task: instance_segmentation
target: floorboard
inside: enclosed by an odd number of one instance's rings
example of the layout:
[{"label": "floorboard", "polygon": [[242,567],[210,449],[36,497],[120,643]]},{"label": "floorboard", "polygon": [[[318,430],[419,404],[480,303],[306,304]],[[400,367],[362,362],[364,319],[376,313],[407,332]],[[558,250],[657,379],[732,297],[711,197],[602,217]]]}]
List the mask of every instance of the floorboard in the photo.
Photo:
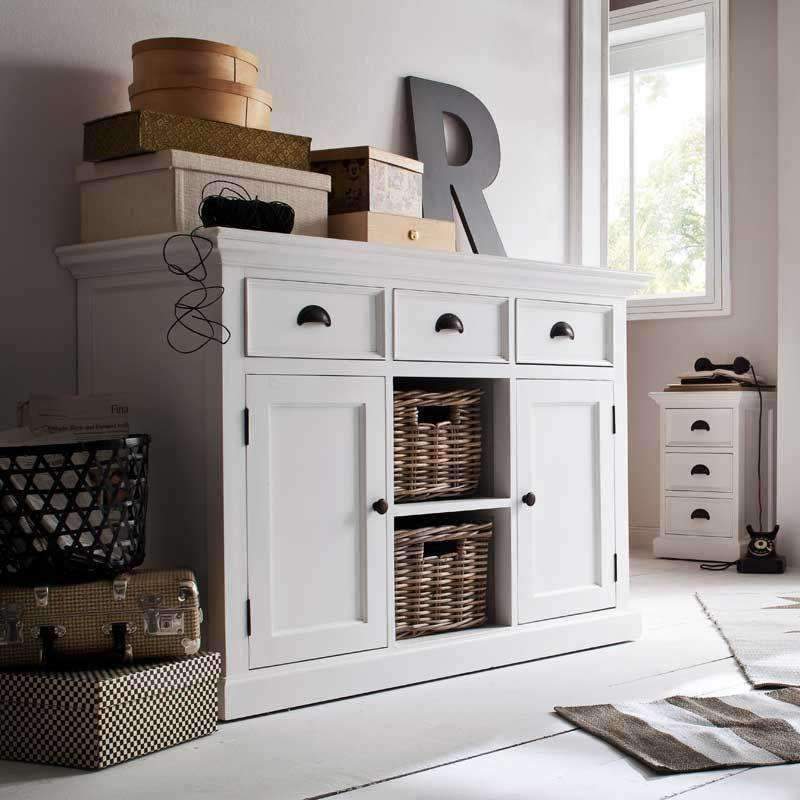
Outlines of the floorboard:
[{"label": "floorboard", "polygon": [[[57,797],[61,800],[152,797],[243,798],[265,800],[303,800],[344,794],[357,800],[412,798],[504,800],[508,798],[660,798],[696,793],[690,800],[716,800],[724,786],[758,796],[755,787],[770,788],[769,775],[792,769],[783,767],[732,773],[657,778],[605,744],[574,729],[551,711],[553,706],[663,697],[672,694],[721,694],[747,690],[747,685],[724,643],[693,597],[695,591],[754,583],[755,576],[702,572],[695,563],[657,560],[637,552],[632,559],[633,603],[643,611],[644,635],[637,642],[558,657],[223,725],[214,736],[99,773],[87,773],[0,761],[0,796],[23,800]],[[796,576],[760,577],[759,587],[796,585]],[[614,786],[613,795],[598,789]],[[770,800],[785,796],[770,792]]]}]

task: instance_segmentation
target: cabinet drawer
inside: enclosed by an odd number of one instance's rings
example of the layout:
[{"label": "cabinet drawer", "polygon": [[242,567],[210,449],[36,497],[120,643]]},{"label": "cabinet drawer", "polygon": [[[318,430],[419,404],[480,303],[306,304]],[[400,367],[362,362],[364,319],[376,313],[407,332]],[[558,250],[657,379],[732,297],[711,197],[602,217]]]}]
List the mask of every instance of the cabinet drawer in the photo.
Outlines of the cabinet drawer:
[{"label": "cabinet drawer", "polygon": [[343,358],[353,359],[381,359],[385,357],[384,291],[378,288],[259,279],[246,279],[246,356],[262,357]]},{"label": "cabinet drawer", "polygon": [[509,330],[508,319],[509,303],[508,298],[458,294],[403,290],[394,290],[395,321],[395,358],[399,360],[432,361],[505,362],[509,361]]},{"label": "cabinet drawer", "polygon": [[734,514],[733,500],[725,499],[714,499],[706,497],[666,497],[666,534],[677,534],[733,538],[734,532],[733,518]]},{"label": "cabinet drawer", "polygon": [[670,452],[665,455],[665,489],[669,491],[680,491],[693,490],[729,493],[733,491],[733,455],[724,453],[698,453]]},{"label": "cabinet drawer", "polygon": [[611,366],[613,362],[613,308],[608,306],[517,299],[516,354],[518,362],[599,366]]},{"label": "cabinet drawer", "polygon": [[733,410],[729,408],[698,409],[669,408],[664,410],[665,442],[667,446],[703,445],[708,446],[733,446]]}]

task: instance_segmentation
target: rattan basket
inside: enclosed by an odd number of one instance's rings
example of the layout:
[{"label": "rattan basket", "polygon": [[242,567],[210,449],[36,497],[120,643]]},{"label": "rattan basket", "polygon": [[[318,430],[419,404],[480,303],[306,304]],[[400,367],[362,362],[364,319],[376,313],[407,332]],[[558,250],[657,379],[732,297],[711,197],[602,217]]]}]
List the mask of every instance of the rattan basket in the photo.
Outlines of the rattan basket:
[{"label": "rattan basket", "polygon": [[402,502],[449,497],[467,496],[476,492],[479,486],[481,462],[481,389],[461,389],[447,392],[413,390],[394,391],[394,475],[395,501]]},{"label": "rattan basket", "polygon": [[480,522],[426,527],[395,531],[395,604],[396,638],[401,639],[475,627],[487,623],[487,596],[489,553],[493,530],[493,522]]}]

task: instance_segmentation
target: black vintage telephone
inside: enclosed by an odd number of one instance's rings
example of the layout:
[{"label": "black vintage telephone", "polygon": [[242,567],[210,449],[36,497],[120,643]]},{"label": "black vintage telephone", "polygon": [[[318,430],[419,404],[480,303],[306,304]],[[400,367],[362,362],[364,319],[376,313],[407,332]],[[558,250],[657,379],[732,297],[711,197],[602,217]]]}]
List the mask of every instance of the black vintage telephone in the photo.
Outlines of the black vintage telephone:
[{"label": "black vintage telephone", "polygon": [[744,374],[752,370],[752,364],[748,359],[742,356],[736,356],[732,364],[714,364],[706,357],[701,357],[696,360],[694,364],[694,368],[696,372],[711,371],[718,369],[722,369],[731,371],[738,375]]},{"label": "black vintage telephone", "polygon": [[781,574],[785,572],[785,558],[777,554],[775,547],[775,540],[780,527],[776,525],[771,531],[754,531],[749,523],[746,527],[750,540],[745,557],[736,562],[738,572],[743,573],[776,574]]}]

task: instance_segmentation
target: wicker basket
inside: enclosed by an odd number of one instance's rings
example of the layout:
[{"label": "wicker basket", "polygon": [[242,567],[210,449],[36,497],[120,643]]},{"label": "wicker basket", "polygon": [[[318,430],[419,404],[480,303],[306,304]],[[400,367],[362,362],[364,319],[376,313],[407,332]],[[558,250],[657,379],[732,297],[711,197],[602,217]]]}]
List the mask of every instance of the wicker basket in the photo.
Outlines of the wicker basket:
[{"label": "wicker basket", "polygon": [[416,501],[434,498],[466,496],[477,492],[480,477],[481,457],[481,389],[463,389],[448,392],[394,391],[394,472],[395,502]]},{"label": "wicker basket", "polygon": [[395,604],[396,638],[401,639],[479,626],[487,622],[487,593],[489,550],[493,532],[493,522],[484,522],[427,527],[395,531]]}]

